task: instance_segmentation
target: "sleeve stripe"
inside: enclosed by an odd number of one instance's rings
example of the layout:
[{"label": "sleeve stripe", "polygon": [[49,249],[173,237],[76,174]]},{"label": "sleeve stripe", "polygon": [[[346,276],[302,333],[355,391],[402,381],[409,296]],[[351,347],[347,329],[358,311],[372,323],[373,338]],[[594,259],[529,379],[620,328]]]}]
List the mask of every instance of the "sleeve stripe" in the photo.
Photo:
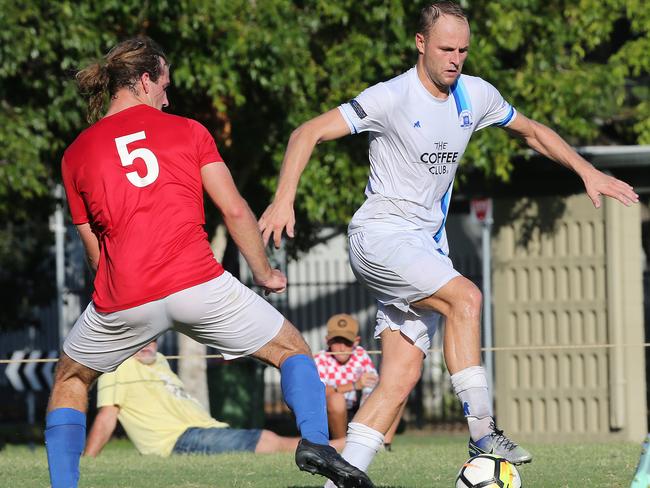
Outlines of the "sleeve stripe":
[{"label": "sleeve stripe", "polygon": [[514,107],[510,106],[510,109],[506,117],[500,121],[495,123],[494,125],[501,127],[506,125],[510,122],[513,117],[515,113]]}]

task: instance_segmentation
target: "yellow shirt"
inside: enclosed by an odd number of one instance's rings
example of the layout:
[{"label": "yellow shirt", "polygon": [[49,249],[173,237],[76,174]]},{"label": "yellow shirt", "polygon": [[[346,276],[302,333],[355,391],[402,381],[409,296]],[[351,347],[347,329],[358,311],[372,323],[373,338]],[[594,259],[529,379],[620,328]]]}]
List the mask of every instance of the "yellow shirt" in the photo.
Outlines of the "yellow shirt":
[{"label": "yellow shirt", "polygon": [[177,440],[184,431],[191,427],[227,427],[227,425],[212,418],[199,403],[184,390],[181,380],[170,368],[168,362],[162,354],[158,353],[154,364],[146,365],[132,357],[119,366],[115,372],[103,374],[99,377],[97,407],[116,405],[120,408],[118,418],[128,436],[141,454],[154,454],[162,456],[169,456]]}]

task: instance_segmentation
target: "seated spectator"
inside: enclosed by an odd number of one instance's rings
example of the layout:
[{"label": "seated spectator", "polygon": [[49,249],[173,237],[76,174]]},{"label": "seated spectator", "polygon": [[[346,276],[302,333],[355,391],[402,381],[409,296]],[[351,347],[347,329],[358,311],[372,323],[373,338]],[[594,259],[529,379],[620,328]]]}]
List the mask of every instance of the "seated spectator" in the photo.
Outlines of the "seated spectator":
[{"label": "seated spectator", "polygon": [[[115,372],[103,374],[98,381],[97,405],[99,410],[89,434],[84,455],[96,457],[110,439],[119,419],[129,438],[141,454],[153,454],[161,456],[186,453],[211,454],[239,451],[248,451],[258,453],[287,452],[295,451],[299,438],[279,436],[271,431],[256,429],[233,429],[211,417],[204,407],[186,392],[180,378],[171,370],[165,357],[157,351],[157,343],[153,341],[119,366]],[[345,439],[338,439],[330,444],[341,450]]]},{"label": "seated spectator", "polygon": [[[327,407],[330,436],[335,439],[346,436],[347,425],[362,403],[378,382],[378,375],[371,359],[363,347],[359,345],[360,339],[358,322],[351,316],[347,314],[338,314],[331,317],[327,323],[327,334],[326,338],[327,350],[318,352],[315,357],[316,363],[321,380],[326,386]],[[385,436],[385,448],[389,450],[404,407]]]}]

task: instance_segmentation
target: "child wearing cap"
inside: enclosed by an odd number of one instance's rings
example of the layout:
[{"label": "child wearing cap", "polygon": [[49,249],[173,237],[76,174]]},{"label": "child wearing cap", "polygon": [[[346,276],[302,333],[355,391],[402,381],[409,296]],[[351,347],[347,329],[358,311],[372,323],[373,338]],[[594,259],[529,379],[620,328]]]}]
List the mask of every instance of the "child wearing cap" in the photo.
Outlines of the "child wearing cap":
[{"label": "child wearing cap", "polygon": [[[328,418],[330,434],[333,439],[345,436],[349,420],[378,382],[378,374],[370,357],[364,348],[360,345],[359,324],[353,317],[347,314],[342,313],[332,316],[327,323],[326,350],[322,350],[314,357],[321,380],[326,386],[326,394]],[[385,445],[389,448],[395,429],[391,428],[385,440]],[[400,421],[398,417],[396,424]]]}]

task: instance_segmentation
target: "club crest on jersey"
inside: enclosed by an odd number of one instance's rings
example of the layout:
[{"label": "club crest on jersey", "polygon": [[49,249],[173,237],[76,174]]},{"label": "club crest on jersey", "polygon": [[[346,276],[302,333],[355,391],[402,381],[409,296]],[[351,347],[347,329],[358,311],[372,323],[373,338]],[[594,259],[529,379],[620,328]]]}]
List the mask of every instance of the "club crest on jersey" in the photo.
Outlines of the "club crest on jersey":
[{"label": "club crest on jersey", "polygon": [[472,113],[470,110],[463,110],[459,115],[459,119],[460,127],[464,129],[468,129],[472,128],[473,124],[473,120]]}]

